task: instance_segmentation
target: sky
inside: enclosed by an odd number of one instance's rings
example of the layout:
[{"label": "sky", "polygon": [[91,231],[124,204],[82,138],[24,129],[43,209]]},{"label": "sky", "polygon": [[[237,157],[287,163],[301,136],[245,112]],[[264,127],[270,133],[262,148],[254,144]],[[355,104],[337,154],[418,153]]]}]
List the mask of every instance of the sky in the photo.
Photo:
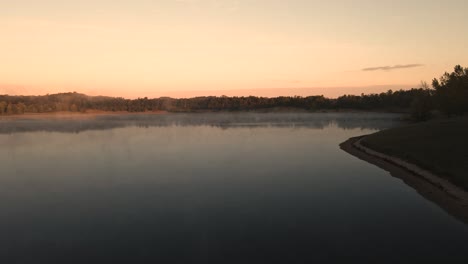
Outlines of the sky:
[{"label": "sky", "polygon": [[129,98],[170,96],[175,97],[188,97],[206,95],[250,95],[265,96],[298,95],[303,96],[321,94],[332,98],[342,94],[357,94],[417,87],[421,81],[429,81],[457,65],[468,66],[468,31],[466,20],[468,1],[458,0],[221,0],[0,0],[0,94],[42,94],[75,91],[92,95],[120,96]]}]

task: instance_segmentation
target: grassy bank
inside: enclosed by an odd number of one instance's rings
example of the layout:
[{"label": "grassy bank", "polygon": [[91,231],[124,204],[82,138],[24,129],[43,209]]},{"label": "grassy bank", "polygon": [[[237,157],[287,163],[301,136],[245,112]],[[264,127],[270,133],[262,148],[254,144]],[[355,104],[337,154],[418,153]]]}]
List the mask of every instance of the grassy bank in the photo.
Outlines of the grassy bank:
[{"label": "grassy bank", "polygon": [[437,120],[404,126],[383,131],[367,136],[363,139],[362,144],[377,151],[392,155],[418,165],[448,179],[453,183],[468,191],[468,116],[463,117]]}]

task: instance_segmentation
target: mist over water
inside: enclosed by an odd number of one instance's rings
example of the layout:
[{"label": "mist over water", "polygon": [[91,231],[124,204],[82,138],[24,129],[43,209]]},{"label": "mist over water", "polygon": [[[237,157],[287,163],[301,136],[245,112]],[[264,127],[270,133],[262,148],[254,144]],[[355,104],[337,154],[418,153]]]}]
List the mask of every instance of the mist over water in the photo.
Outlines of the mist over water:
[{"label": "mist over water", "polygon": [[361,128],[362,129],[382,129],[395,124],[399,122],[400,115],[396,114],[354,113],[257,113],[241,112],[236,113],[174,114],[157,114],[99,115],[51,116],[47,118],[36,118],[16,116],[14,118],[4,117],[0,117],[2,124],[0,127],[0,134],[5,134],[23,132],[48,131],[53,132],[69,132],[73,133],[91,130],[102,130],[120,128],[133,126],[138,127],[201,126],[206,126],[223,128],[240,127],[305,127],[321,129],[334,124],[340,128],[347,129]]},{"label": "mist over water", "polygon": [[350,137],[366,134],[399,124],[399,115],[382,114],[232,113],[213,114],[119,115],[78,119],[0,119],[0,263],[157,263],[314,263],[350,262],[409,263],[432,261],[443,263],[465,263],[467,258],[468,228],[399,180],[382,170],[341,151],[338,145]]}]

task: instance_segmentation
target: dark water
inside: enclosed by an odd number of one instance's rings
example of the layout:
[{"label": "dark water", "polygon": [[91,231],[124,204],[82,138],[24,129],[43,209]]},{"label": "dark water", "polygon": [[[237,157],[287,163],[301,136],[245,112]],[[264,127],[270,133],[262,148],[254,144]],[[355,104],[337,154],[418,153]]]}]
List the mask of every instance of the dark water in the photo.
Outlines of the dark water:
[{"label": "dark water", "polygon": [[468,228],[399,180],[382,170],[341,151],[338,145],[350,137],[364,134],[395,125],[397,116],[380,114],[194,114],[196,115],[110,116],[86,120],[0,120],[0,263],[299,263],[468,263]]}]

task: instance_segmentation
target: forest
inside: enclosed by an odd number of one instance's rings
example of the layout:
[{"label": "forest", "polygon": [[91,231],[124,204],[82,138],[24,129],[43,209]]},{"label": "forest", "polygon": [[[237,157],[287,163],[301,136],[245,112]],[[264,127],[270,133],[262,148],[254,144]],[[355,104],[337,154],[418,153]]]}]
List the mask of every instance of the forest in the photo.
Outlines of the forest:
[{"label": "forest", "polygon": [[244,97],[211,96],[180,99],[165,97],[151,99],[147,98],[127,99],[119,97],[89,96],[75,92],[43,95],[44,96],[22,96],[0,95],[0,115],[12,115],[30,113],[46,113],[67,111],[72,112],[86,112],[92,110],[110,111],[143,112],[161,111],[176,112],[236,111],[267,111],[271,110],[288,111],[296,109],[311,111],[348,110],[403,112],[410,113],[413,118],[419,120],[428,119],[436,111],[449,115],[458,115],[468,112],[468,69],[457,65],[452,73],[446,73],[438,79],[433,79],[432,88],[423,82],[420,88],[415,88],[408,90],[389,91],[377,94],[345,95],[335,98],[327,98],[323,96],[284,96],[272,98],[248,96]]}]

